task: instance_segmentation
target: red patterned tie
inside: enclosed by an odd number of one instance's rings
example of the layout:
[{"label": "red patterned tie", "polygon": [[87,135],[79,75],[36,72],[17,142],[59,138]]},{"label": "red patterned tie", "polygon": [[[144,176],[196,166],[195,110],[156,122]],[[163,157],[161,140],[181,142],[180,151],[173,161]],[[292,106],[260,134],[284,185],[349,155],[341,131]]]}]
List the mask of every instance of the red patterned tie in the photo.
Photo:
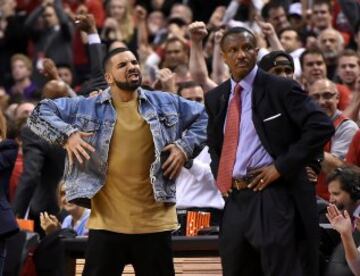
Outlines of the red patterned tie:
[{"label": "red patterned tie", "polygon": [[228,192],[232,185],[232,174],[235,162],[237,148],[238,144],[239,136],[239,131],[241,116],[241,94],[242,88],[238,83],[234,89],[234,94],[229,104],[227,115],[225,128],[224,139],[218,170],[217,181],[217,185],[219,189],[223,194]]}]

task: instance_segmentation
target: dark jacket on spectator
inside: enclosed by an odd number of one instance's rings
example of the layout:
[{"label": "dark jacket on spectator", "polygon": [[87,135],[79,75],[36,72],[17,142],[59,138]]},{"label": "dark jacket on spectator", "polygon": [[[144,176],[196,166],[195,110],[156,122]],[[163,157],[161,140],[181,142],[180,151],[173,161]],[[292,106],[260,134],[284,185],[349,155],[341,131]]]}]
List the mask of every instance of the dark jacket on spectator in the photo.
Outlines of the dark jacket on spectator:
[{"label": "dark jacket on spectator", "polygon": [[18,227],[15,218],[14,214],[8,202],[6,194],[10,177],[16,158],[18,150],[18,146],[15,141],[11,140],[5,140],[0,143],[0,240],[15,233],[18,231]]},{"label": "dark jacket on spectator", "polygon": [[21,135],[23,143],[24,169],[23,174],[20,179],[17,189],[14,204],[15,213],[23,218],[29,205],[29,218],[35,219],[35,230],[42,233],[39,223],[39,218],[40,212],[46,211],[51,214],[55,215],[59,212],[57,188],[62,176],[64,168],[65,150],[58,146],[51,145],[28,129],[26,126],[22,131]]},{"label": "dark jacket on spectator", "polygon": [[51,58],[56,63],[63,63],[72,65],[73,61],[72,39],[73,39],[74,28],[70,19],[64,11],[60,0],[55,0],[54,4],[54,8],[60,24],[60,29],[54,28],[36,28],[36,21],[40,18],[44,11],[44,7],[40,5],[29,15],[25,23],[25,27],[29,32],[31,38],[35,44],[35,52],[33,56],[36,59],[40,53],[45,57]]}]

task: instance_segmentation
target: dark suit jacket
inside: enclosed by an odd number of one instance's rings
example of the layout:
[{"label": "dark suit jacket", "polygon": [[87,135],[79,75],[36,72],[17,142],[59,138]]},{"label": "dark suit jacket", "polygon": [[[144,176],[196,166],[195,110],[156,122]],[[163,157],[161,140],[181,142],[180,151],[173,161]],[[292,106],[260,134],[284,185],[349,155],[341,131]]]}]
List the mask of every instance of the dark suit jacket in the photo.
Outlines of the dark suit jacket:
[{"label": "dark suit jacket", "polygon": [[27,208],[30,204],[30,212],[37,215],[43,211],[47,211],[53,214],[57,214],[59,210],[58,203],[58,192],[57,188],[63,174],[65,155],[65,150],[60,147],[55,145],[51,145],[41,138],[32,132],[29,128],[25,127],[21,133],[23,142],[24,164],[24,170],[17,187],[14,205],[15,213],[21,217],[25,215]]},{"label": "dark suit jacket", "polygon": [[[317,157],[326,142],[334,134],[334,129],[330,120],[302,90],[298,84],[294,81],[270,75],[259,69],[254,81],[252,95],[252,119],[261,143],[274,160],[274,164],[281,176],[280,181],[288,187],[294,199],[297,210],[301,218],[300,223],[306,229],[300,233],[306,233],[307,237],[318,239],[316,203],[314,185],[308,181],[304,167]],[[212,161],[211,168],[216,178],[223,141],[223,129],[230,92],[231,82],[228,80],[206,94],[205,103],[209,117],[208,126],[208,145]],[[282,114],[273,120],[264,121],[264,120],[278,114]]]},{"label": "dark suit jacket", "polygon": [[5,140],[0,143],[0,240],[17,232],[18,228],[15,218],[15,216],[7,200],[6,192],[7,193],[10,176],[15,163],[18,151],[18,146],[15,141],[11,140]]},{"label": "dark suit jacket", "polygon": [[105,90],[108,86],[108,85],[104,77],[104,72],[102,62],[106,52],[105,46],[100,43],[95,43],[88,45],[88,50],[90,62],[90,77],[89,81],[85,82],[82,87],[81,92],[85,97],[90,93],[96,90]]}]

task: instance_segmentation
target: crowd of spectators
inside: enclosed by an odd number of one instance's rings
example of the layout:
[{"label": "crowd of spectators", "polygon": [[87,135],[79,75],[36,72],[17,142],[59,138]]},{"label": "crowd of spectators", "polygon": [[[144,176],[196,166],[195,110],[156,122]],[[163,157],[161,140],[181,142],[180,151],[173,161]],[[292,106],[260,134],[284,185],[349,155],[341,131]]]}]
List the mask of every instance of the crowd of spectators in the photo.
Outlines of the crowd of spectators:
[{"label": "crowd of spectators", "polygon": [[[103,76],[102,58],[106,51],[119,47],[127,47],[138,57],[142,71],[144,87],[174,93],[187,99],[202,102],[206,93],[230,77],[228,69],[222,59],[220,43],[224,30],[230,27],[241,26],[248,28],[254,33],[260,46],[258,57],[259,67],[272,74],[295,79],[320,106],[333,122],[336,132],[315,161],[319,164],[307,168],[309,178],[316,186],[318,199],[331,202],[328,218],[340,233],[345,245],[357,230],[347,225],[345,230],[339,227],[340,222],[356,223],[358,215],[354,213],[360,203],[360,198],[353,198],[356,206],[350,209],[334,200],[334,196],[343,189],[341,185],[335,189],[327,183],[334,181],[334,171],[351,165],[350,170],[356,174],[360,160],[360,3],[356,0],[324,0],[304,1],[278,0],[274,1],[254,0],[88,0],[84,1],[76,0],[0,0],[0,113],[4,114],[6,121],[0,129],[0,145],[11,142],[17,153],[10,164],[3,162],[0,151],[0,180],[17,217],[34,219],[35,229],[43,237],[47,233],[62,226],[73,228],[80,234],[86,234],[86,229],[79,230],[78,221],[88,217],[88,210],[78,209],[59,199],[59,187],[64,169],[65,150],[60,147],[51,145],[39,138],[26,127],[26,119],[41,99],[79,96],[90,97],[108,87]],[[210,158],[206,147],[194,161],[191,169],[184,169],[177,180],[179,210],[191,210],[210,211],[214,218],[211,225],[218,225],[224,202],[214,183],[209,166]],[[359,263],[360,255],[357,251],[346,255],[354,273],[360,275]],[[61,222],[61,213],[63,209],[72,215]],[[360,181],[353,181],[352,186],[360,191]],[[328,251],[325,262],[330,262],[332,251]]]}]

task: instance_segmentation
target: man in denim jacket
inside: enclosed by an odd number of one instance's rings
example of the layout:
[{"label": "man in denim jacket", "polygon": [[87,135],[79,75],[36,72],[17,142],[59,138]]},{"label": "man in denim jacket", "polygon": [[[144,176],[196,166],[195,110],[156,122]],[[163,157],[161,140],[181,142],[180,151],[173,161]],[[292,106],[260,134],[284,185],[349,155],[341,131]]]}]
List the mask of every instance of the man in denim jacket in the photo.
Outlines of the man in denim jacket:
[{"label": "man in denim jacket", "polygon": [[182,99],[169,93],[147,91],[139,87],[141,83],[141,76],[139,64],[132,52],[125,48],[118,48],[108,53],[104,60],[105,78],[110,87],[96,97],[49,100],[44,100],[37,106],[27,123],[33,131],[50,142],[59,144],[64,146],[68,154],[64,176],[67,200],[86,205],[90,198],[92,211],[89,220],[89,237],[84,275],[120,275],[128,262],[133,265],[137,275],[174,275],[171,246],[171,231],[177,228],[174,180],[184,165],[202,146],[206,138],[207,115],[202,105]]}]

